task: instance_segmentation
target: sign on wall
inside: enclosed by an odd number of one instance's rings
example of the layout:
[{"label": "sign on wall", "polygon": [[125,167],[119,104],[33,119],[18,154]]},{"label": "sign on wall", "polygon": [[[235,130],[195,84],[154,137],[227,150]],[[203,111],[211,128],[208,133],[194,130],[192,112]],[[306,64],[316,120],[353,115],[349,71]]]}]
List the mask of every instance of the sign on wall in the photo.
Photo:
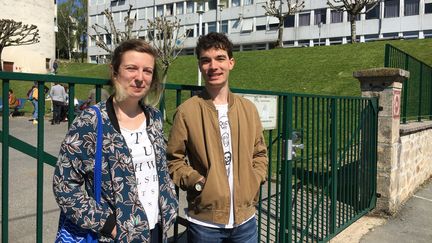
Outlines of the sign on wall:
[{"label": "sign on wall", "polygon": [[395,119],[400,117],[400,113],[401,99],[401,91],[399,90],[394,90],[393,93],[392,111],[392,115]]},{"label": "sign on wall", "polygon": [[269,130],[276,129],[277,127],[277,103],[278,96],[268,95],[243,94],[236,94],[243,97],[249,100],[254,103],[258,111],[262,125],[264,129],[265,130]]}]

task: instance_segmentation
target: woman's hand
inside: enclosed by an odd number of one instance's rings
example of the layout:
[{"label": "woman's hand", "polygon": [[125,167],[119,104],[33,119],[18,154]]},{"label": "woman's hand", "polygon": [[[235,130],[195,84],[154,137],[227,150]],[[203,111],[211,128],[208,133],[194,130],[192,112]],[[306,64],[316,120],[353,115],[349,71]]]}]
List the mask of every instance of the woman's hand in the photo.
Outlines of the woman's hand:
[{"label": "woman's hand", "polygon": [[112,231],[111,234],[112,238],[115,238],[117,233],[116,228],[116,226],[115,226]]}]

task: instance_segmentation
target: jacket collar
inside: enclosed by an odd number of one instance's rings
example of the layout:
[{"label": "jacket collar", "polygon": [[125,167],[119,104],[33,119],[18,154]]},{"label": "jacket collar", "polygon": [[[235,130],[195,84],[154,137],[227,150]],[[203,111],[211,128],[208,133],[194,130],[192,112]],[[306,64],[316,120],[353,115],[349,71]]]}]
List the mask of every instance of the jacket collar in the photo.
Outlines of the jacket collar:
[{"label": "jacket collar", "polygon": [[[120,133],[120,128],[117,117],[116,116],[113,104],[113,96],[110,96],[106,102],[106,108],[108,116],[114,127],[116,131]],[[149,125],[149,113],[148,109],[146,109],[147,107],[140,102],[140,106],[144,113],[146,118],[146,127],[150,126]]]},{"label": "jacket collar", "polygon": [[[215,110],[216,110],[215,106],[210,95],[207,90],[208,89],[203,89],[201,93],[198,94],[198,98],[199,97],[205,101],[205,104],[211,107]],[[228,98],[228,105],[229,109],[232,107],[235,101],[235,96],[229,89]]]}]

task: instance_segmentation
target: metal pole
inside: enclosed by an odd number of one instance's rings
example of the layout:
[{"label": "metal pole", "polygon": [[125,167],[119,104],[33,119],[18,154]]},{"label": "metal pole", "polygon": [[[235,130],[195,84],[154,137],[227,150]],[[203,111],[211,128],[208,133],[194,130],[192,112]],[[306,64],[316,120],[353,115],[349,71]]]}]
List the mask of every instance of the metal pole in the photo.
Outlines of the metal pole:
[{"label": "metal pole", "polygon": [[[198,8],[197,12],[199,15],[199,28],[198,26],[199,30],[198,31],[200,37],[203,33],[202,32],[202,15],[204,11],[203,7],[203,3],[202,2],[198,2]],[[201,72],[198,66],[198,80],[197,85],[200,86],[201,86]]]}]

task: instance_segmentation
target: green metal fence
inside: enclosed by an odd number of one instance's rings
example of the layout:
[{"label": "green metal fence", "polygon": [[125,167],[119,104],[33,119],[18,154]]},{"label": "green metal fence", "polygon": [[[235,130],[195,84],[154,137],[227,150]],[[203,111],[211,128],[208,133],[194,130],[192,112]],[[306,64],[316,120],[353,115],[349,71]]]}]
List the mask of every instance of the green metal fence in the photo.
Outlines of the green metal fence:
[{"label": "green metal fence", "polygon": [[[260,202],[257,208],[257,215],[260,242],[320,242],[327,241],[370,210],[375,207],[376,198],[377,118],[378,100],[374,99],[304,95],[251,90],[232,90],[236,93],[277,96],[278,118],[278,127],[265,133],[271,160],[269,164],[270,183],[263,185],[260,191]],[[168,85],[164,96],[177,101],[167,108],[168,123],[174,109],[200,88],[195,86]],[[178,222],[188,225],[186,220],[182,219]],[[175,236],[179,232],[175,224]]]},{"label": "green metal fence", "polygon": [[[377,99],[305,95],[251,90],[232,90],[236,93],[277,96],[277,128],[265,132],[270,161],[268,169],[270,181],[260,188],[260,201],[257,207],[257,216],[260,242],[325,242],[373,208],[375,204],[376,176],[377,110]],[[8,106],[3,106],[3,114],[1,138],[2,147],[2,242],[8,242],[9,147],[13,148],[37,159],[37,215],[36,242],[42,242],[42,209],[43,203],[42,179],[47,175],[43,175],[43,164],[55,165],[56,158],[44,151],[44,122],[38,122],[37,147],[13,137],[9,133]],[[76,84],[94,85],[97,89],[97,99],[100,100],[100,89],[108,80],[29,74],[23,74],[0,72],[3,92],[3,104],[7,104],[7,92],[11,79],[26,82],[37,80],[40,91],[46,82],[68,83],[69,87],[69,104],[73,104]],[[168,135],[172,116],[176,107],[203,87],[167,84],[160,108],[166,115],[165,131]],[[39,102],[40,111],[38,120],[42,121],[44,114],[44,102],[41,98]],[[178,223],[185,223],[180,217],[174,228],[174,236],[178,237]],[[74,119],[72,112],[69,116],[70,123]]]},{"label": "green metal fence", "polygon": [[403,84],[402,95],[401,118],[401,123],[405,123],[410,120],[414,120],[421,121],[425,119],[432,120],[432,66],[428,65],[405,52],[389,44],[386,44],[385,49],[385,67],[401,68],[410,72],[410,76]]}]

